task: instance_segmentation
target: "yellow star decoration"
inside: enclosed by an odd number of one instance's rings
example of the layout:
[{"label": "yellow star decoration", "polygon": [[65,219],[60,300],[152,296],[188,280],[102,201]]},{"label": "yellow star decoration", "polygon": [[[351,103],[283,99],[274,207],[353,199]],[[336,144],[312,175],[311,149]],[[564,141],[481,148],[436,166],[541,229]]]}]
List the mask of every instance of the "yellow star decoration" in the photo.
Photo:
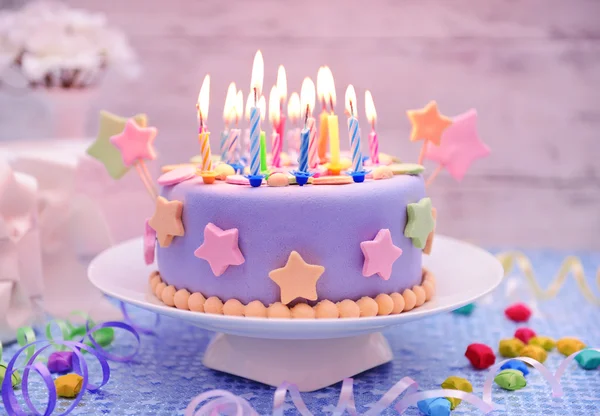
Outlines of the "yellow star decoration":
[{"label": "yellow star decoration", "polygon": [[323,266],[307,264],[298,252],[292,251],[289,256],[286,265],[282,268],[276,269],[270,272],[269,277],[280,287],[281,293],[281,303],[287,304],[299,297],[309,300],[317,300],[316,283],[326,269]]},{"label": "yellow star decoration", "polygon": [[157,239],[161,247],[168,247],[175,236],[184,236],[184,228],[181,220],[183,205],[181,201],[169,201],[160,195],[157,199],[155,211],[153,215],[148,222],[149,226],[155,230],[157,234]]},{"label": "yellow star decoration", "polygon": [[451,119],[440,114],[436,101],[430,101],[423,109],[417,110],[408,110],[407,115],[412,124],[412,128],[410,140],[413,141],[422,140],[429,141],[437,146],[440,145],[442,135],[445,129],[449,127],[452,123]]},{"label": "yellow star decoration", "polygon": [[[109,174],[114,179],[120,179],[130,169],[124,163],[120,152],[110,141],[110,137],[117,135],[122,133],[129,118],[121,117],[104,110],[100,112],[100,122],[97,137],[87,150],[89,155],[103,163]],[[132,117],[139,127],[146,127],[147,123],[147,118],[145,114],[138,114]]]}]

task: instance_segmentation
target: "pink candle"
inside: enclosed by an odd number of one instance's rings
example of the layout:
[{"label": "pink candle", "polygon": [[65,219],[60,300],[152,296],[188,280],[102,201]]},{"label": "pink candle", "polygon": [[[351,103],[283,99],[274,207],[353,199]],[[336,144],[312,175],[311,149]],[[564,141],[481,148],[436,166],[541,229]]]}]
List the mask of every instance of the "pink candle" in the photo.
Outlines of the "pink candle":
[{"label": "pink candle", "polygon": [[318,143],[317,138],[316,123],[314,118],[310,117],[307,121],[307,126],[309,129],[309,168],[314,169],[318,168],[319,163],[318,150]]},{"label": "pink candle", "polygon": [[273,131],[272,136],[272,166],[279,168],[281,167],[281,161],[280,157],[282,149],[282,143],[281,136],[275,131]]},{"label": "pink candle", "polygon": [[376,121],[377,119],[377,115],[373,100],[371,93],[367,90],[365,93],[365,110],[367,118],[370,124],[371,124],[372,130],[369,136],[369,144],[371,164],[375,165],[379,164],[379,148],[378,137],[375,128]]},{"label": "pink candle", "polygon": [[378,140],[376,131],[373,129],[369,135],[369,143],[371,162],[374,166],[375,165],[379,164],[379,159]]},{"label": "pink candle", "polygon": [[274,126],[277,132],[281,138],[285,137],[285,129],[286,117],[280,109],[280,117],[279,121],[276,126]]}]

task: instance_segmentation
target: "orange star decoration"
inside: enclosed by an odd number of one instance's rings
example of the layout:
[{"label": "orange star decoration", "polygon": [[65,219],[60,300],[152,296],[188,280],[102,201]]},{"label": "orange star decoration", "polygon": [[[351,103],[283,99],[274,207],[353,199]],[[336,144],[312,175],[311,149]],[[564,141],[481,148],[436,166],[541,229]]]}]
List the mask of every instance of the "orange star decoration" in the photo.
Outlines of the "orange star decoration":
[{"label": "orange star decoration", "polygon": [[439,147],[443,131],[452,124],[452,120],[449,118],[440,114],[436,101],[430,101],[423,109],[417,110],[408,110],[407,114],[412,124],[412,128],[410,140],[413,141],[422,140],[429,141]]},{"label": "orange star decoration", "polygon": [[181,220],[183,205],[181,201],[169,201],[160,195],[157,199],[155,211],[148,223],[157,233],[157,239],[161,247],[168,247],[175,236],[184,236],[184,228]]},{"label": "orange star decoration", "polygon": [[283,268],[275,269],[269,273],[269,277],[280,287],[281,293],[281,303],[287,304],[299,297],[309,300],[317,300],[316,283],[326,269],[323,266],[307,264],[298,252],[292,251],[289,256],[286,264]]},{"label": "orange star decoration", "polygon": [[437,211],[435,207],[432,207],[432,216],[434,220],[434,228],[430,233],[427,239],[425,246],[423,250],[424,253],[429,255],[431,253],[435,232],[435,228],[437,216]]}]

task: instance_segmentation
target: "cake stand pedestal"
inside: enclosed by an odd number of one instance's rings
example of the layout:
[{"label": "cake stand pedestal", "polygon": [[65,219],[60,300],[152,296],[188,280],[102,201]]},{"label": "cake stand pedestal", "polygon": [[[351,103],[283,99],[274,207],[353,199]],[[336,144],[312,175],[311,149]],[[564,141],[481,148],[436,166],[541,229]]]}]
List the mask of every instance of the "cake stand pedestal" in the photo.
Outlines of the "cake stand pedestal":
[{"label": "cake stand pedestal", "polygon": [[277,387],[286,381],[295,383],[301,392],[314,391],[331,385],[362,372],[391,361],[393,355],[386,338],[379,332],[346,338],[303,340],[283,339],[266,339],[245,337],[220,333],[216,335],[205,352],[203,363],[206,367]]}]

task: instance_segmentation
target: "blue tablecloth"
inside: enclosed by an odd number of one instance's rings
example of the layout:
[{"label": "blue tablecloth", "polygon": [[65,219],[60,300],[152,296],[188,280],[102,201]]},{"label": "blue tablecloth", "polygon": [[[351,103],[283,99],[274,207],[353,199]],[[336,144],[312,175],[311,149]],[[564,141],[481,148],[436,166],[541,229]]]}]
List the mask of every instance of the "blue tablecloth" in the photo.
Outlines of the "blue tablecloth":
[{"label": "blue tablecloth", "polygon": [[[261,416],[271,412],[274,388],[204,368],[201,363],[203,352],[212,334],[166,317],[156,329],[156,336],[143,336],[139,354],[132,363],[111,363],[111,377],[109,383],[97,393],[87,393],[74,413],[78,415],[181,415],[189,401],[198,394],[213,389],[225,389],[246,398]],[[393,362],[356,376],[354,386],[358,412],[363,412],[402,377],[409,376],[417,381],[423,389],[436,389],[447,376],[456,375],[469,379],[480,396],[487,371],[473,370],[464,356],[465,348],[472,342],[486,343],[496,350],[500,338],[511,338],[518,325],[505,318],[502,310],[511,302],[506,296],[506,281],[490,298],[479,302],[471,317],[449,313],[393,328],[385,332],[395,353]],[[527,378],[527,388],[514,392],[507,392],[494,386],[494,401],[506,405],[506,415],[600,415],[600,370],[584,371],[574,362],[561,380],[565,395],[560,399],[552,399],[549,386],[539,373],[533,370]],[[586,302],[571,278],[556,299],[538,303],[539,311],[527,324],[539,334],[556,338],[572,336],[579,338],[592,347],[600,347],[600,309]],[[566,253],[547,251],[527,251],[541,282],[547,285],[553,277]],[[304,399],[314,415],[329,414],[336,404],[340,388],[339,384],[316,392],[303,394]],[[593,282],[596,268],[600,263],[600,253],[575,253],[582,259],[590,285],[598,292]],[[141,324],[150,325],[154,318],[151,314],[132,308],[134,317]],[[554,350],[545,364],[553,372],[564,357]],[[461,404],[452,415],[481,414],[468,404]],[[131,340],[127,335],[119,335],[113,348],[124,351]],[[31,387],[36,397],[43,398],[46,389]],[[6,349],[5,358],[10,357],[17,347],[11,346]],[[289,400],[287,414],[297,414]],[[410,408],[406,415],[419,415],[417,408]],[[62,400],[60,408],[67,408],[69,400]],[[383,414],[397,414],[391,407]]]}]

